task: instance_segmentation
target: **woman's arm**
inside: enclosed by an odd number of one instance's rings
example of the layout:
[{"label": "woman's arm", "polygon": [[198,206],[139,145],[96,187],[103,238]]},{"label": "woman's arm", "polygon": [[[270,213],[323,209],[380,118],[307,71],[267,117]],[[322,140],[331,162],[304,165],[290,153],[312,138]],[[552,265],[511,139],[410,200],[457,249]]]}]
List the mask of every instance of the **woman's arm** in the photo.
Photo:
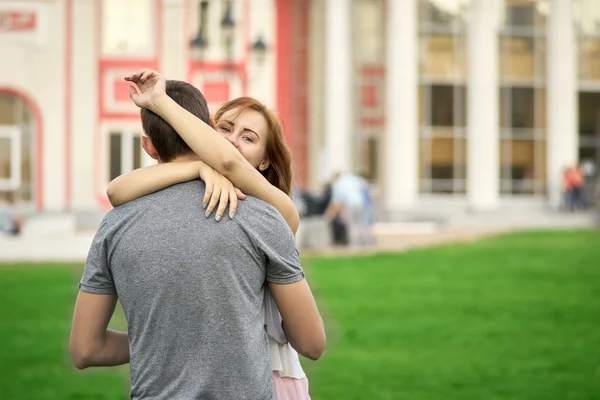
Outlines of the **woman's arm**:
[{"label": "woman's arm", "polygon": [[295,235],[299,222],[299,215],[290,197],[272,185],[251,165],[247,162],[239,152],[210,126],[180,106],[165,93],[165,80],[155,71],[147,70],[124,79],[136,84],[142,94],[137,94],[136,89],[130,86],[130,94],[133,101],[140,107],[147,108],[161,117],[173,127],[189,146],[200,158],[229,180],[244,193],[254,196],[275,206],[282,215]]},{"label": "woman's arm", "polygon": [[237,210],[238,199],[245,199],[245,195],[241,192],[228,180],[202,161],[184,161],[178,162],[164,163],[152,166],[141,168],[115,178],[109,185],[107,189],[107,194],[111,204],[115,207],[173,185],[199,178],[205,182],[206,188],[202,206],[206,209],[206,217],[210,216],[218,203],[218,209],[214,215],[217,222],[221,219],[227,207],[229,207],[229,216],[232,220]]},{"label": "woman's arm", "polygon": [[192,162],[178,162],[174,163],[166,163],[140,168],[120,176],[111,181],[107,189],[107,195],[112,205],[115,207],[176,184],[200,178],[199,177],[199,164]]}]

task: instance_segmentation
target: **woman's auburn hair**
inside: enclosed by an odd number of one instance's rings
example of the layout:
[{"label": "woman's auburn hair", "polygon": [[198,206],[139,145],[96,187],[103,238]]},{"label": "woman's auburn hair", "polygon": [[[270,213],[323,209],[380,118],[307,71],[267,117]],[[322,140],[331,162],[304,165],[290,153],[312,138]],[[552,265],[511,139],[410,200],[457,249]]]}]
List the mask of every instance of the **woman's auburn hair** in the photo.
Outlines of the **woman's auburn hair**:
[{"label": "woman's auburn hair", "polygon": [[291,197],[292,191],[292,160],[291,153],[283,135],[283,130],[278,115],[275,111],[268,108],[261,102],[251,97],[240,97],[229,101],[220,106],[213,117],[217,124],[223,115],[223,114],[231,110],[237,110],[236,117],[246,110],[253,110],[259,113],[264,117],[267,124],[267,133],[266,156],[269,162],[269,166],[264,171],[260,171],[267,181]]}]

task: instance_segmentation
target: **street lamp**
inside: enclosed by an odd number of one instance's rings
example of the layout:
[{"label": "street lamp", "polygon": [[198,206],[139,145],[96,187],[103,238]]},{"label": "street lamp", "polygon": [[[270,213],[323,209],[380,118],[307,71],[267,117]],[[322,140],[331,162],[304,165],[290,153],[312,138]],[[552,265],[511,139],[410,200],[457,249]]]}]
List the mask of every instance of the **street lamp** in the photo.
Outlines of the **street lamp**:
[{"label": "street lamp", "polygon": [[225,0],[225,12],[221,21],[221,26],[224,44],[227,54],[228,61],[233,58],[233,42],[235,31],[235,22],[232,16],[232,0]]},{"label": "street lamp", "polygon": [[262,65],[264,62],[266,55],[267,50],[267,46],[262,36],[263,35],[259,35],[255,42],[252,44],[251,48],[253,56],[257,62],[258,64]]},{"label": "street lamp", "polygon": [[201,59],[205,50],[208,45],[208,41],[206,33],[206,29],[207,25],[206,20],[208,13],[209,0],[204,0],[200,2],[198,9],[199,11],[198,25],[198,29],[197,34],[195,38],[191,40],[190,44],[192,48]]}]

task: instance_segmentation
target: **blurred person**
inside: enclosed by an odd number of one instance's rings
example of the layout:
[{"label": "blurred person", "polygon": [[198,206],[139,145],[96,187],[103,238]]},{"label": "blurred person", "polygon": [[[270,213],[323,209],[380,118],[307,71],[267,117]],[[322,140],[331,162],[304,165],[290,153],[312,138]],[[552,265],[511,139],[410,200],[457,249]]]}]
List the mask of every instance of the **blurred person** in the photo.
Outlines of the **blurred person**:
[{"label": "blurred person", "polygon": [[22,218],[15,213],[15,202],[16,204],[15,196],[13,192],[9,192],[7,195],[7,203],[2,211],[1,218],[2,221],[1,230],[4,233],[12,236],[16,236],[20,234],[22,230],[23,222]]},{"label": "blurred person", "polygon": [[339,217],[347,227],[349,245],[354,246],[358,246],[368,244],[368,229],[366,214],[365,196],[366,182],[364,178],[353,174],[337,172],[333,177],[332,186],[332,195],[331,200],[325,213],[325,218],[331,221],[336,217]]},{"label": "blurred person", "polygon": [[584,186],[585,181],[583,171],[580,165],[578,165],[567,168],[565,172],[565,189],[567,192],[569,197],[568,208],[569,211],[580,211],[585,209]]},{"label": "blurred person", "polygon": [[572,168],[569,166],[563,168],[562,179],[562,188],[564,207],[566,211],[572,211],[573,207],[573,189],[572,172]]},{"label": "blurred person", "polygon": [[[159,165],[138,170],[113,182],[112,202],[128,202],[108,213],[94,240],[81,283],[73,324],[71,352],[78,367],[127,363],[131,354],[131,398],[206,398],[275,399],[276,383],[269,360],[270,341],[265,331],[266,282],[281,316],[276,327],[266,327],[291,349],[290,344],[304,356],[317,360],[324,349],[325,337],[321,318],[301,268],[292,232],[297,229],[298,216],[289,196],[291,186],[285,187],[286,177],[276,171],[278,160],[261,158],[256,148],[249,147],[248,160],[209,126],[208,110],[203,95],[189,84],[171,81],[167,84],[157,72],[147,70],[126,79],[137,85],[142,94],[130,89],[133,101],[141,108],[144,129],[143,146],[149,155],[159,161]],[[219,127],[249,144],[267,138],[237,127],[240,119],[251,110],[240,111],[235,106],[223,112],[226,118]],[[106,330],[118,294],[127,318],[130,334]],[[238,217],[230,211],[230,221],[219,224],[207,218],[218,202],[216,221],[223,215],[228,201],[242,211]],[[192,93],[193,108],[174,91],[174,85]],[[232,184],[252,196],[236,206],[240,194]],[[204,192],[205,217],[198,212],[201,192]],[[284,383],[282,395],[297,388]],[[187,182],[200,176],[208,183]],[[273,185],[273,181],[281,183],[285,191]],[[214,166],[223,176],[207,165]]]},{"label": "blurred person", "polygon": [[374,212],[374,204],[372,195],[371,190],[371,185],[369,184],[368,177],[367,173],[362,172],[361,177],[363,180],[363,190],[365,209],[365,230],[366,240],[367,244],[374,244],[375,240],[372,231],[375,219]]}]

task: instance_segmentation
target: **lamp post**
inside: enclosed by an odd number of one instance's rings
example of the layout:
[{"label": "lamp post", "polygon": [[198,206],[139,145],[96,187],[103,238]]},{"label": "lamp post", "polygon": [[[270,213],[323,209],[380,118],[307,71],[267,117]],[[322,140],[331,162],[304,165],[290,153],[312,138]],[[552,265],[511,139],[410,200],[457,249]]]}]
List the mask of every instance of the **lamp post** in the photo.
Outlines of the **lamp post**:
[{"label": "lamp post", "polygon": [[[223,0],[223,14],[220,22],[221,30],[222,44],[225,51],[227,61],[232,61],[234,57],[236,23],[233,17],[233,0]],[[198,12],[199,12],[197,35],[189,42],[196,59],[203,59],[207,48],[209,44],[207,32],[208,23],[207,25],[208,11],[210,0],[203,0],[199,2]],[[262,34],[259,34],[254,42],[249,44],[251,56],[257,65],[262,65],[266,58],[266,54],[269,48]]]},{"label": "lamp post", "polygon": [[227,58],[230,62],[233,58],[233,44],[235,32],[235,22],[232,15],[232,0],[225,0],[225,12],[221,20],[221,26],[223,38],[223,43],[227,54]]},{"label": "lamp post", "polygon": [[195,38],[191,40],[190,44],[195,54],[198,58],[202,59],[206,48],[208,45],[208,41],[206,33],[206,29],[207,25],[206,20],[208,13],[209,0],[204,0],[200,2],[198,9],[199,13],[199,21],[197,34]]},{"label": "lamp post", "polygon": [[259,35],[256,40],[251,47],[251,52],[254,58],[259,66],[263,64],[266,58],[267,46],[262,36],[263,35]]}]

